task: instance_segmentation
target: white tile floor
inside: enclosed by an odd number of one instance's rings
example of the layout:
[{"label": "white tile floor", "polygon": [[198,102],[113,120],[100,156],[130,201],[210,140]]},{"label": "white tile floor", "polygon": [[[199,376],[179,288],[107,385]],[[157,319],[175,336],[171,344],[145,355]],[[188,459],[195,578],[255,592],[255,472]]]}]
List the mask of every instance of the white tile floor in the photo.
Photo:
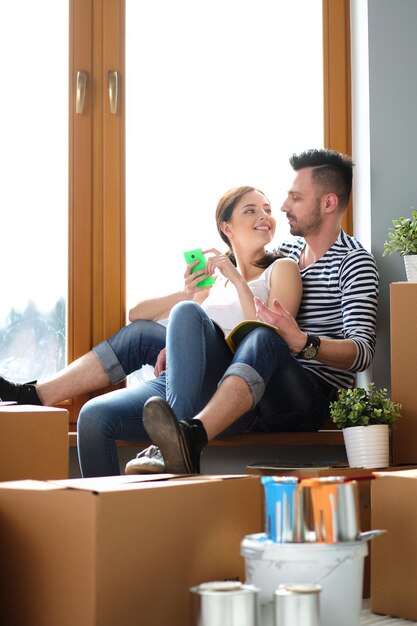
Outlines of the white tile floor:
[{"label": "white tile floor", "polygon": [[417,622],[386,616],[378,615],[371,613],[369,606],[370,603],[369,600],[364,600],[363,607],[361,614],[361,620],[360,625],[363,626],[416,626]]}]

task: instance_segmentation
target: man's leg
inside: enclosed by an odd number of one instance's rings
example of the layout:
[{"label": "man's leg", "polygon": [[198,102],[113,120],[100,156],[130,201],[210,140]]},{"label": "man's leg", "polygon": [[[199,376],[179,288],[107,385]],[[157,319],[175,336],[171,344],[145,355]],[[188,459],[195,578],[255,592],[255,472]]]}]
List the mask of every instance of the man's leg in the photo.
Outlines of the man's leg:
[{"label": "man's leg", "polygon": [[129,374],[146,364],[154,365],[159,353],[165,345],[166,330],[164,326],[148,320],[138,320],[123,328],[109,339],[103,342],[59,372],[48,380],[37,384],[14,384],[0,378],[0,399],[5,400],[11,400],[16,401],[20,404],[42,404],[48,406],[72,397],[102,389],[111,384],[116,384],[120,382]]},{"label": "man's leg", "polygon": [[[177,421],[175,415],[169,405],[161,399],[152,399],[145,404],[143,417],[144,425],[152,441],[160,448],[168,472],[180,473],[185,472],[197,473],[199,469],[199,457],[208,440],[218,435],[255,406],[262,396],[268,380],[279,363],[280,355],[279,348],[288,349],[276,333],[268,329],[256,329],[241,343],[234,356],[232,363],[227,369],[220,385],[208,404],[193,419]],[[254,367],[257,363],[260,374]]]},{"label": "man's leg", "polygon": [[[223,332],[215,326],[204,310],[196,303],[187,301],[177,304],[171,311],[166,340],[167,353],[166,384],[166,400],[178,419],[191,417],[204,407],[213,395],[224,372],[232,359],[232,354],[225,341]],[[125,471],[130,474],[164,470],[164,460],[159,452],[156,457],[155,446],[151,446],[148,450],[141,452],[126,465]]]}]

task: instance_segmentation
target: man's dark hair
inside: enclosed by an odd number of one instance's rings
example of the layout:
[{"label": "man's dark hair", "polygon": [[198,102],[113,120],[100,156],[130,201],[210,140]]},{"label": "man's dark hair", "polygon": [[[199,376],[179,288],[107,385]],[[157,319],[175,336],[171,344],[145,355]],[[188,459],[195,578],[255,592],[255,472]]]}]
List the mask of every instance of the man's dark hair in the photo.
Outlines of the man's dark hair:
[{"label": "man's dark hair", "polygon": [[309,167],[314,168],[312,174],[313,181],[320,187],[321,193],[335,193],[338,197],[340,210],[343,211],[348,203],[352,187],[353,167],[354,165],[350,157],[339,152],[327,149],[311,149],[298,154],[293,154],[290,160],[291,167],[296,171]]}]

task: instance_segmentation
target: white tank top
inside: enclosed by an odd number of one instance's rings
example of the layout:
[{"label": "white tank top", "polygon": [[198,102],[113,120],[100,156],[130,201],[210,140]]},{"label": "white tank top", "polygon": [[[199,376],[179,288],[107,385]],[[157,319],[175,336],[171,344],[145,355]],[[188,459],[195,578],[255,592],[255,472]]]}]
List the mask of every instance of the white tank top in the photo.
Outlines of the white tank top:
[{"label": "white tank top", "polygon": [[[243,311],[237,293],[236,289],[232,283],[220,275],[211,289],[208,296],[201,305],[211,319],[215,321],[223,330],[226,335],[239,323],[244,320]],[[248,285],[254,295],[258,297],[263,303],[267,304],[270,288],[270,278],[273,267],[277,261],[274,261],[259,277],[249,282]]]}]

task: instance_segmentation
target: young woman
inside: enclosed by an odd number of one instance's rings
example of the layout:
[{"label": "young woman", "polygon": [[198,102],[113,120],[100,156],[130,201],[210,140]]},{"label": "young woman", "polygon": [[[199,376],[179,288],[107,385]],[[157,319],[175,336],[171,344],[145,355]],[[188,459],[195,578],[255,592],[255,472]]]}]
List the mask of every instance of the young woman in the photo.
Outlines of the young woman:
[{"label": "young woman", "polygon": [[[80,465],[83,476],[110,475],[120,473],[116,440],[143,440],[148,438],[142,422],[143,405],[151,396],[158,396],[166,399],[179,420],[194,415],[210,398],[233,356],[223,337],[240,321],[256,319],[253,297],[257,296],[269,306],[276,297],[293,316],[297,312],[301,296],[301,282],[298,265],[293,261],[265,251],[274,236],[276,224],[268,199],[262,192],[251,187],[239,187],[228,192],[220,199],[216,211],[216,221],[219,234],[230,248],[225,255],[216,249],[206,251],[208,259],[204,276],[191,273],[194,263],[188,266],[185,277],[186,291],[195,292],[197,283],[207,276],[218,274],[215,285],[180,302],[171,296],[149,300],[138,304],[132,313],[135,317],[155,322],[168,316],[166,362],[164,352],[156,363],[156,378],[133,387],[108,393],[87,402],[81,410],[78,422],[78,446]],[[153,471],[158,451],[152,446],[133,461],[139,461],[140,471]],[[245,420],[240,420],[235,427],[245,431],[250,424]],[[248,419],[252,422],[254,416],[249,414]]]}]

